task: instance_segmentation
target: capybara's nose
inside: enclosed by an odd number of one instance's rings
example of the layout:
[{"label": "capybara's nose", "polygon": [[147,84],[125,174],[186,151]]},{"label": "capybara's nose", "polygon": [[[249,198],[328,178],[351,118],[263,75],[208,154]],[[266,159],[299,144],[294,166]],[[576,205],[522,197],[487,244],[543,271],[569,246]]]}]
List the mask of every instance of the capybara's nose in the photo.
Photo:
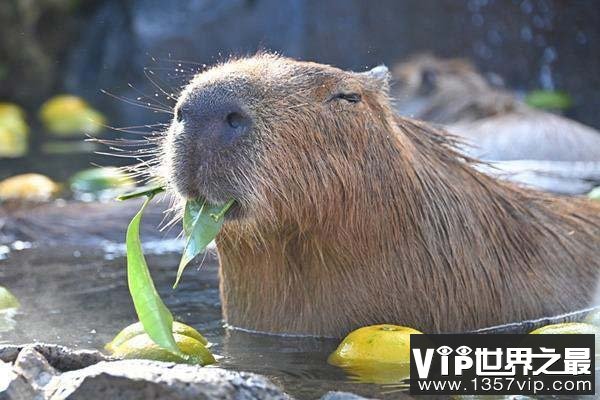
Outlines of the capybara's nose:
[{"label": "capybara's nose", "polygon": [[224,147],[235,144],[238,140],[246,135],[250,129],[252,121],[248,115],[235,101],[229,100],[219,100],[209,99],[205,101],[192,101],[182,104],[176,108],[175,116],[178,122],[184,125],[183,132],[203,145],[210,145],[212,149],[216,150],[220,147]]}]

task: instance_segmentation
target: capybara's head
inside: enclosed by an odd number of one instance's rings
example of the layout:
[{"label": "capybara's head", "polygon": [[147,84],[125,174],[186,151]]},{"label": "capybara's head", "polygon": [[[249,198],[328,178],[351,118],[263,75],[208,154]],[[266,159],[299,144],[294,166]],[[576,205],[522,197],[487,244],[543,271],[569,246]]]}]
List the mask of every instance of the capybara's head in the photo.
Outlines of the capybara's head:
[{"label": "capybara's head", "polygon": [[301,62],[270,54],[259,55],[230,61],[198,74],[186,87],[178,100],[173,121],[168,131],[163,153],[163,162],[170,182],[183,198],[204,197],[217,205],[233,198],[237,203],[229,214],[230,218],[239,219],[263,217],[278,221],[293,212],[296,219],[299,214],[312,215],[329,206],[337,208],[344,193],[351,197],[350,191],[366,190],[354,183],[374,140],[384,140],[394,128],[394,121],[388,98],[388,71],[383,66],[361,73],[344,71],[330,66],[308,62]]},{"label": "capybara's head", "polygon": [[437,58],[428,54],[420,54],[410,58],[405,62],[399,63],[394,66],[392,70],[392,75],[394,83],[393,87],[395,92],[400,98],[405,97],[413,99],[417,97],[425,97],[433,95],[442,90],[465,88],[475,89],[488,87],[486,81],[475,69],[472,64],[465,60],[456,58],[452,59],[443,59]]},{"label": "capybara's head", "polygon": [[395,65],[392,71],[392,93],[395,110],[401,115],[447,125],[459,122],[478,119],[510,111],[515,108],[515,101],[512,95],[501,90],[502,80],[494,74],[481,75],[472,64],[465,60],[457,58],[445,59],[439,58],[426,54],[421,54],[412,57],[406,61]]}]

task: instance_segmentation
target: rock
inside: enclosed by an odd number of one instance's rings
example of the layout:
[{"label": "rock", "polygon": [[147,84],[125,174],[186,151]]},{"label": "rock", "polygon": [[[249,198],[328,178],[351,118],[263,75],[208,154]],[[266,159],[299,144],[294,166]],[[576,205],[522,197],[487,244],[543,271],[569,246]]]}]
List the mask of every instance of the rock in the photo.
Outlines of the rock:
[{"label": "rock", "polygon": [[[189,399],[222,400],[230,399],[241,400],[294,400],[265,377],[253,373],[232,371],[216,367],[203,367],[196,365],[179,364],[148,360],[114,360],[94,350],[75,350],[59,345],[34,343],[25,345],[0,345],[0,400],[14,400],[111,399],[143,400],[164,399],[185,400]],[[325,394],[320,400],[368,400],[352,393],[331,391]],[[404,393],[397,393],[399,399],[411,399]]]},{"label": "rock", "polygon": [[82,399],[97,398],[142,400],[161,399],[247,399],[290,399],[287,395],[265,378],[258,375],[243,372],[239,373],[218,368],[210,368],[145,360],[121,360],[109,362],[101,362],[80,370],[67,372],[53,379],[47,387],[46,392],[47,398],[55,400],[62,399]]},{"label": "rock", "polygon": [[0,361],[11,363],[16,363],[21,353],[25,350],[29,351],[34,350],[43,356],[47,361],[50,366],[60,372],[64,372],[84,368],[102,361],[112,359],[95,350],[74,350],[63,346],[51,344],[36,343],[28,345],[0,345]]},{"label": "rock", "polygon": [[33,345],[29,345],[22,349],[14,363],[13,370],[27,381],[31,385],[33,389],[41,393],[45,385],[46,385],[50,382],[51,378],[59,374],[59,372],[49,364],[47,360],[41,353],[37,351]]},{"label": "rock", "polygon": [[24,377],[20,376],[17,372],[15,372],[11,364],[1,361],[0,362],[0,400],[30,400],[35,398],[36,392],[32,386],[28,384]]}]

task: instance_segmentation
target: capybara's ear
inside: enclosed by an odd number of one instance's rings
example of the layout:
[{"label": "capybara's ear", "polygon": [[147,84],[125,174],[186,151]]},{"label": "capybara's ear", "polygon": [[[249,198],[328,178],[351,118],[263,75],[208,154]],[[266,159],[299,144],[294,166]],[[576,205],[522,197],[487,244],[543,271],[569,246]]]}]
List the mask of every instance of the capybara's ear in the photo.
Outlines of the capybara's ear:
[{"label": "capybara's ear", "polygon": [[382,64],[377,66],[370,70],[365,72],[359,73],[360,75],[365,76],[372,82],[376,84],[379,88],[387,92],[389,88],[391,76],[388,67]]}]

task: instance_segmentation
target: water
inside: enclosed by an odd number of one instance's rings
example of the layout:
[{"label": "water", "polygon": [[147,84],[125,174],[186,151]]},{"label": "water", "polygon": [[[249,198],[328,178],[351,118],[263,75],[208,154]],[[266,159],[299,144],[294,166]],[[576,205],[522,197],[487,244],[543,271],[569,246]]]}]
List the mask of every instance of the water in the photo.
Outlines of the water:
[{"label": "water", "polygon": [[[109,241],[110,235],[89,236],[90,232],[82,230],[76,235],[72,234],[66,239],[52,245],[48,240],[33,242],[16,241],[2,248],[0,260],[0,284],[8,288],[21,301],[21,308],[6,321],[0,320],[0,344],[19,344],[37,342],[62,344],[73,348],[101,350],[120,330],[137,320],[127,286],[123,244]],[[380,385],[358,382],[340,369],[326,364],[327,357],[337,346],[338,340],[309,337],[288,337],[246,332],[225,327],[222,320],[218,289],[217,263],[213,253],[206,254],[200,269],[188,268],[177,290],[171,290],[180,256],[179,251],[183,245],[176,237],[176,233],[156,235],[156,230],[150,229],[154,234],[142,234],[148,262],[157,288],[176,320],[189,324],[199,330],[213,345],[212,352],[220,357],[218,366],[228,369],[255,372],[266,376],[297,399],[317,399],[329,390],[349,391],[373,398],[390,399],[402,398],[405,394],[397,385]],[[105,214],[94,217],[93,204],[88,204],[84,209],[68,208],[79,214],[86,214],[91,225],[99,225]],[[145,228],[149,228],[162,218],[152,207],[147,211]],[[131,204],[133,210],[112,208],[110,212],[124,222],[138,205]],[[41,209],[45,215],[52,215],[52,207]],[[119,229],[118,237],[125,236]]]},{"label": "water", "polygon": [[[33,342],[44,342],[61,344],[76,348],[93,348],[101,350],[121,329],[137,320],[127,287],[125,271],[125,259],[117,252],[108,257],[103,249],[91,249],[73,245],[53,247],[39,245],[19,250],[12,250],[0,263],[0,283],[10,289],[21,302],[22,307],[14,317],[16,323],[14,330],[0,333],[0,343],[19,344]],[[315,399],[330,390],[352,391],[368,397],[397,398],[401,395],[397,388],[352,382],[341,370],[326,363],[327,356],[336,348],[337,340],[301,337],[287,337],[251,333],[225,328],[222,320],[218,291],[217,263],[214,256],[207,256],[200,270],[189,268],[177,290],[171,290],[180,254],[172,253],[165,254],[147,256],[157,289],[176,319],[195,327],[213,344],[211,350],[222,357],[218,365],[223,368],[255,372],[266,376],[298,399]]]}]

